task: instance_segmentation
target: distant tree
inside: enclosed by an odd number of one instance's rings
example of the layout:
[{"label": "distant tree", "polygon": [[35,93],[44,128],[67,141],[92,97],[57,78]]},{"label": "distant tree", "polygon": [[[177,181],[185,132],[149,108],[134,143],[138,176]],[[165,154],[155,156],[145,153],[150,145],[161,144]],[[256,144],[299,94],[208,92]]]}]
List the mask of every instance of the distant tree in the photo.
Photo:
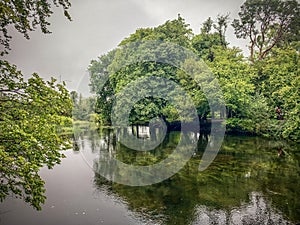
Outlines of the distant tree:
[{"label": "distant tree", "polygon": [[195,35],[192,39],[191,42],[192,47],[194,48],[199,56],[205,59],[210,59],[208,60],[213,61],[214,57],[213,47],[220,46],[226,48],[228,44],[226,41],[226,33],[229,21],[229,15],[218,15],[216,21],[214,21],[209,17],[202,25],[200,34]]},{"label": "distant tree", "polygon": [[78,93],[75,91],[71,91],[70,94],[70,96],[74,106],[77,105],[78,101]]},{"label": "distant tree", "polygon": [[[91,116],[96,113],[95,110],[96,98],[92,96],[90,97],[83,97],[81,93],[80,94],[75,91],[71,91],[70,94],[73,105],[72,114],[74,120],[89,121]],[[94,121],[97,122],[99,121]]]},{"label": "distant tree", "polygon": [[227,46],[227,43],[225,39],[225,36],[227,29],[229,21],[229,14],[225,15],[218,15],[216,23],[213,24],[213,26],[218,33],[219,35],[220,41],[222,46],[225,47]]},{"label": "distant tree", "polygon": [[204,34],[209,34],[211,31],[214,23],[212,19],[211,18],[210,16],[206,21],[203,22],[201,29],[201,33]]},{"label": "distant tree", "polygon": [[289,0],[285,1],[281,0],[247,0],[241,7],[241,11],[238,13],[240,18],[233,21],[232,26],[234,27],[237,38],[249,39],[250,59],[252,62],[256,59],[260,60],[264,59],[271,50],[276,46],[281,45],[287,41],[295,40],[299,40],[300,20],[300,3],[296,0]]}]

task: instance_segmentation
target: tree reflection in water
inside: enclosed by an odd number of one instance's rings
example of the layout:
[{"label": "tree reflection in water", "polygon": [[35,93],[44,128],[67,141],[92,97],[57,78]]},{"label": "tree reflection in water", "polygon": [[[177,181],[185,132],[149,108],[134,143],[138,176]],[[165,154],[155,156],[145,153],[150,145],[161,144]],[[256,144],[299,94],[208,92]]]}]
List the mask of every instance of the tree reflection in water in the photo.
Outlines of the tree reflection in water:
[{"label": "tree reflection in water", "polygon": [[[298,190],[300,186],[300,174],[299,163],[300,159],[299,146],[255,137],[245,137],[227,136],[217,157],[207,170],[199,172],[198,167],[207,142],[210,137],[206,135],[194,133],[195,139],[199,138],[197,151],[193,158],[175,175],[160,183],[141,187],[132,187],[107,181],[103,177],[96,173],[94,179],[95,187],[101,191],[105,189],[110,194],[117,195],[123,199],[131,210],[144,219],[146,224],[268,224],[291,224],[300,222],[300,194]],[[98,168],[102,161],[101,156],[104,152],[106,156],[115,157],[127,164],[144,165],[158,162],[168,156],[176,146],[180,137],[180,132],[169,132],[163,143],[154,150],[145,152],[130,150],[118,142],[118,137],[112,130],[104,129],[98,134],[94,133],[83,139],[87,138],[93,154],[89,156],[94,168]],[[277,153],[280,147],[286,153],[279,157]],[[112,172],[111,176],[117,176]],[[143,134],[143,138],[148,135]]]},{"label": "tree reflection in water", "polygon": [[252,225],[271,224],[289,224],[288,220],[285,220],[282,214],[277,212],[271,206],[261,193],[257,192],[252,192],[249,197],[251,202],[247,203],[242,203],[240,207],[233,208],[233,209],[228,211],[211,209],[203,205],[197,207],[195,221],[191,224],[195,225],[204,224],[214,224],[218,225],[229,224],[235,225],[246,224]]}]

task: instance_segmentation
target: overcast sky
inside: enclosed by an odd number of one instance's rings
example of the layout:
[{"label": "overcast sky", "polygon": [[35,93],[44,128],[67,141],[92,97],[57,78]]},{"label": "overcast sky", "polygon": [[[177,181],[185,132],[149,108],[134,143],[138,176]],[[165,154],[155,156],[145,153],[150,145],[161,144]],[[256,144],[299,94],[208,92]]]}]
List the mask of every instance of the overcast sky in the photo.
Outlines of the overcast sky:
[{"label": "overcast sky", "polygon": [[[25,40],[19,33],[13,33],[13,39],[11,43],[12,50],[7,58],[11,62],[16,64],[23,72],[27,77],[34,72],[47,79],[52,76],[62,80],[66,80],[67,86],[70,90],[77,90],[80,83],[87,83],[88,81],[82,81],[82,77],[88,77],[87,70],[90,61],[116,47],[121,40],[133,33],[137,28],[158,26],[168,20],[176,19],[179,12],[191,27],[195,33],[199,33],[201,25],[208,17],[216,18],[217,14],[223,14],[230,13],[231,20],[237,18],[237,14],[244,0],[70,0],[72,4],[70,11],[73,21],[69,21],[64,17],[61,8],[54,9],[54,14],[49,20],[51,23],[50,29],[53,34],[45,35],[38,31],[30,33],[30,40]],[[231,26],[227,32],[228,40],[232,45],[245,49],[245,41],[236,39]]]}]

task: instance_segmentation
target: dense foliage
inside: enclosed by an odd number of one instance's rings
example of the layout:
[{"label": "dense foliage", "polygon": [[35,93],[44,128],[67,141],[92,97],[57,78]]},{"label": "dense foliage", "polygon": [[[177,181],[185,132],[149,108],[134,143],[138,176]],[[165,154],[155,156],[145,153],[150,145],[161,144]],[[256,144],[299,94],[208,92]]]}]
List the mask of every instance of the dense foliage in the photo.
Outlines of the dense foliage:
[{"label": "dense foliage", "polygon": [[[226,39],[226,32],[229,22],[229,15],[218,16],[215,21],[210,18],[204,22],[199,34],[193,34],[189,26],[180,15],[176,19],[154,28],[141,28],[122,41],[117,48],[92,61],[89,67],[91,90],[97,94],[96,111],[100,116],[101,124],[111,124],[111,112],[114,100],[132,82],[142,77],[156,76],[172,80],[181,86],[191,97],[197,109],[199,118],[204,120],[208,117],[228,118],[227,123],[227,131],[242,132],[280,138],[292,139],[296,141],[300,139],[299,112],[299,46],[297,21],[299,21],[299,4],[295,1],[286,1],[272,0],[269,5],[264,1],[247,0],[242,6],[239,15],[240,19],[235,19],[233,23],[237,37],[250,39],[250,57],[246,58],[241,50],[235,47],[230,47]],[[129,65],[123,62],[132,62],[132,52],[126,51],[122,47],[127,46],[131,43],[150,40],[156,40],[175,43],[190,50],[203,59],[215,76],[220,84],[226,104],[226,112],[219,111],[215,112],[210,110],[207,99],[203,92],[191,77],[181,70],[167,64],[155,62],[142,62]],[[168,122],[174,122],[179,120],[177,109],[161,98],[145,98],[135,104],[130,115],[130,123],[137,124],[147,123],[153,117],[162,117]],[[179,50],[158,44],[157,51],[161,53],[161,58],[174,58],[178,60],[182,60]],[[194,62],[186,58],[180,65],[191,72],[196,67]],[[212,90],[213,99],[217,99],[222,93]],[[149,87],[156,88],[162,85],[151,81]],[[214,90],[215,81],[204,84]],[[141,58],[137,52],[141,49],[134,49],[134,55]],[[156,54],[149,48],[149,54]]]},{"label": "dense foliage", "polygon": [[[190,38],[193,34],[183,19],[179,16],[177,20],[169,21],[157,28],[139,29],[136,33],[125,39],[120,44],[120,48],[112,51],[96,60],[92,61],[89,70],[91,73],[91,89],[98,95],[96,107],[96,111],[101,114],[102,123],[110,124],[112,107],[116,94],[122,95],[126,87],[131,94],[127,95],[125,106],[132,102],[136,95],[142,95],[149,91],[153,93],[150,97],[143,98],[135,104],[131,112],[130,123],[147,123],[151,119],[155,117],[161,117],[167,122],[173,122],[179,120],[179,114],[178,109],[182,108],[186,108],[186,101],[179,96],[177,91],[172,85],[170,86],[160,80],[149,78],[152,77],[157,77],[174,82],[184,90],[189,93],[191,98],[198,103],[196,108],[200,117],[206,117],[208,113],[208,102],[200,87],[196,81],[205,83],[207,89],[216,89],[216,84],[215,80],[207,70],[202,63],[189,56],[178,46],[182,46],[188,49],[191,48]],[[128,88],[131,82],[141,78],[149,79],[143,84],[145,88],[139,86]],[[164,98],[158,96],[167,96],[178,101],[181,107],[176,107]],[[193,70],[194,79],[186,73]],[[189,115],[184,120],[190,121]],[[180,65],[180,67],[173,66],[175,64]],[[159,40],[152,42],[149,40]],[[203,69],[199,72],[199,67]],[[132,94],[133,90],[137,94]],[[151,58],[151,60],[142,60]],[[126,62],[135,62],[129,64]],[[176,44],[168,44],[171,42]]]},{"label": "dense foliage", "polygon": [[44,191],[44,183],[38,174],[41,167],[45,165],[51,168],[58,163],[63,155],[58,149],[65,149],[69,147],[68,139],[60,134],[62,127],[69,126],[71,122],[69,117],[71,113],[71,103],[68,92],[62,84],[55,84],[55,80],[44,82],[36,73],[28,81],[23,80],[21,73],[16,68],[5,61],[1,61],[0,92],[0,162],[1,179],[0,190],[0,199],[2,200],[11,192],[24,199],[38,209],[46,197],[42,195]]},{"label": "dense foliage", "polygon": [[[61,150],[71,147],[69,138],[62,135],[63,127],[71,126],[71,117],[72,103],[68,92],[65,87],[64,83],[58,83],[53,78],[49,81],[45,81],[35,73],[28,79],[24,79],[22,73],[18,70],[16,66],[1,58],[0,63],[0,167],[0,200],[3,201],[7,196],[12,194],[23,199],[37,209],[41,208],[40,204],[44,202],[46,197],[44,195],[44,182],[38,174],[39,170],[44,166],[51,168],[60,161],[63,156]],[[29,32],[35,30],[38,25],[43,33],[49,33],[47,18],[52,14],[51,7],[51,2],[40,0],[33,0],[18,1],[6,0],[0,2],[0,44],[1,48],[0,53],[1,57],[9,52],[11,36],[8,31],[13,27],[28,39],[29,37]],[[65,16],[70,19],[67,10],[71,4],[66,0],[53,0],[54,6],[61,6],[64,10]]]}]

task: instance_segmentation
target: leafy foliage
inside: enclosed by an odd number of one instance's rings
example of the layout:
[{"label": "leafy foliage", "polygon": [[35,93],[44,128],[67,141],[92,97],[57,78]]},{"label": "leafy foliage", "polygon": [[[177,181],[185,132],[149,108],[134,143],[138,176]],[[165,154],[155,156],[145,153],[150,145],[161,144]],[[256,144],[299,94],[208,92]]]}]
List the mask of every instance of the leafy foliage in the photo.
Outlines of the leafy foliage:
[{"label": "leafy foliage", "polygon": [[57,149],[65,149],[70,147],[67,137],[60,135],[62,128],[71,124],[70,116],[71,110],[71,103],[68,92],[62,84],[56,84],[54,79],[46,82],[36,74],[26,82],[22,77],[21,72],[14,66],[5,61],[0,61],[1,70],[0,81],[0,128],[1,132],[0,137],[0,169],[1,173],[0,196],[1,201],[11,192],[17,196],[24,199],[36,208],[40,210],[40,203],[43,203],[45,199],[44,192],[44,183],[38,174],[39,169],[46,164],[50,168],[59,163],[63,154]]},{"label": "leafy foliage", "polygon": [[[120,46],[131,46],[121,50],[117,49],[92,61],[89,69],[91,76],[91,89],[98,95],[96,109],[102,114],[103,122],[110,124],[110,115],[114,98],[117,93],[121,92],[123,88],[131,82],[140,78],[154,76],[170,79],[178,83],[185,79],[186,86],[195,84],[187,82],[187,76],[179,72],[177,68],[162,62],[168,62],[170,58],[179,62],[185,59],[181,52],[173,46],[166,43],[173,42],[186,47],[190,46],[190,39],[191,31],[185,23],[183,18],[179,16],[177,20],[169,21],[162,25],[152,29],[140,29],[120,43]],[[161,116],[169,122],[178,120],[178,114],[172,105],[163,99],[148,97],[136,103],[132,111],[130,121],[133,123],[143,123],[147,122],[154,117]],[[175,90],[167,89],[164,84],[158,83],[152,79],[148,85],[154,92],[161,92],[161,96],[169,94],[170,95],[175,94]],[[133,62],[139,59],[150,57],[158,52],[160,53],[159,58],[160,62],[142,62],[130,64],[126,62]],[[137,47],[130,43],[145,40],[158,40],[162,42],[146,42]],[[158,45],[156,49],[151,51],[152,44]],[[127,98],[128,102],[132,102],[130,98]]]},{"label": "leafy foliage", "polygon": [[[53,13],[51,9],[51,2],[43,0],[20,0],[16,1],[10,0],[5,0],[0,2],[0,25],[1,23],[0,32],[0,43],[3,48],[0,52],[1,55],[5,54],[10,48],[9,44],[12,37],[9,34],[9,28],[12,24],[15,29],[19,32],[24,35],[25,38],[29,39],[29,32],[35,30],[39,26],[43,33],[50,33],[47,27],[51,24],[46,20]],[[64,14],[70,21],[71,19],[68,10],[71,5],[68,0],[53,0],[52,2],[56,7],[60,6],[64,9]]]},{"label": "leafy foliage", "polygon": [[300,8],[300,3],[296,0],[290,0],[286,1],[280,0],[248,0],[241,6],[241,10],[239,14],[240,19],[235,19],[232,24],[235,29],[236,36],[239,38],[250,39],[250,47],[251,55],[250,57],[253,62],[256,58],[260,60],[265,58],[272,48],[282,45],[286,42],[299,41]]},{"label": "leafy foliage", "polygon": [[[229,15],[219,15],[215,21],[209,18],[203,23],[200,34],[193,35],[188,26],[181,17],[173,21],[168,21],[164,24],[154,28],[141,28],[120,43],[121,47],[133,45],[127,51],[116,49],[92,61],[89,68],[91,76],[91,88],[97,95],[96,109],[103,119],[104,123],[111,124],[110,115],[116,95],[132,82],[143,77],[155,76],[174,81],[184,89],[192,99],[197,109],[199,117],[204,120],[208,117],[214,118],[218,113],[221,119],[227,117],[227,132],[242,132],[261,135],[269,137],[285,138],[299,141],[299,54],[298,50],[299,44],[295,35],[298,31],[294,23],[299,17],[296,12],[300,6],[292,0],[284,2],[277,0],[271,0],[269,5],[259,0],[245,2],[239,14],[241,20],[234,20],[233,24],[238,37],[251,38],[255,36],[250,61],[245,58],[241,50],[235,47],[229,47],[225,35],[229,21]],[[142,124],[157,116],[163,117],[167,122],[174,122],[180,120],[176,108],[163,99],[145,98],[135,104],[130,115],[130,123],[135,124]],[[156,51],[152,51],[151,44],[134,47],[134,43],[145,40],[160,40],[177,43],[193,51],[204,60],[216,77],[207,82],[204,71],[197,71],[197,62],[183,57],[178,50],[163,44],[156,46]],[[186,72],[163,63],[151,62],[131,63],[158,53],[161,60],[167,62],[171,58],[179,61]],[[217,106],[222,95],[226,102],[226,112],[212,112],[208,103],[207,97],[214,100],[210,103]],[[284,121],[279,121],[274,108],[279,107],[284,111]],[[150,80],[148,89],[161,90],[161,85]],[[217,80],[220,84],[222,92],[216,89]],[[187,70],[196,76],[192,78],[187,75]],[[204,85],[200,88],[195,81],[199,81]],[[204,90],[209,90],[209,96],[204,95]],[[131,102],[130,94],[125,101]],[[253,60],[255,55],[259,56],[259,60]],[[167,90],[170,96],[173,90]],[[283,23],[281,29],[278,24]],[[286,8],[280,10],[281,6]],[[254,13],[252,17],[249,12]]]},{"label": "leafy foliage", "polygon": [[300,75],[299,66],[300,62],[299,57],[299,52],[295,49],[291,47],[282,49],[280,48],[275,48],[270,56],[267,57],[264,64],[257,66],[264,79],[261,81],[262,85],[261,86],[262,92],[268,99],[271,106],[273,106],[273,112],[275,107],[280,107],[283,112],[283,120],[278,127],[280,135],[285,138],[296,140],[299,140],[300,134],[300,101],[299,103],[300,95]]},{"label": "leafy foliage", "polygon": [[[228,25],[229,19],[229,15],[219,15],[217,18],[216,22],[215,22],[209,17],[203,24],[201,29],[201,33],[196,35],[192,38],[191,43],[192,47],[196,50],[197,54],[201,57],[213,61],[214,57],[214,52],[213,54],[212,48],[216,46],[222,46],[226,48],[228,44],[226,41],[226,37],[225,36]],[[215,29],[213,33],[213,28]]]},{"label": "leafy foliage", "polygon": [[[16,66],[4,60],[0,59],[0,162],[0,200],[3,201],[7,195],[12,194],[23,199],[37,209],[41,209],[40,204],[44,202],[46,197],[42,194],[45,192],[44,183],[38,173],[42,166],[47,166],[50,168],[57,164],[64,155],[59,151],[70,147],[69,138],[62,135],[63,127],[71,125],[71,109],[72,105],[68,91],[65,88],[65,84],[57,84],[53,78],[49,81],[45,81],[35,73],[27,80],[24,79],[21,71],[18,71]],[[29,32],[34,30],[39,26],[41,29],[42,33],[51,33],[48,29],[49,23],[46,19],[52,15],[51,9],[52,5],[49,1],[39,0],[29,0],[21,1],[5,0],[0,2],[0,46],[1,44],[0,56],[7,54],[10,49],[10,43],[11,37],[8,32],[10,27],[14,27],[19,32],[29,39]],[[67,10],[70,6],[69,0],[53,0],[53,5],[63,7],[65,16],[70,20],[70,16]]]}]

